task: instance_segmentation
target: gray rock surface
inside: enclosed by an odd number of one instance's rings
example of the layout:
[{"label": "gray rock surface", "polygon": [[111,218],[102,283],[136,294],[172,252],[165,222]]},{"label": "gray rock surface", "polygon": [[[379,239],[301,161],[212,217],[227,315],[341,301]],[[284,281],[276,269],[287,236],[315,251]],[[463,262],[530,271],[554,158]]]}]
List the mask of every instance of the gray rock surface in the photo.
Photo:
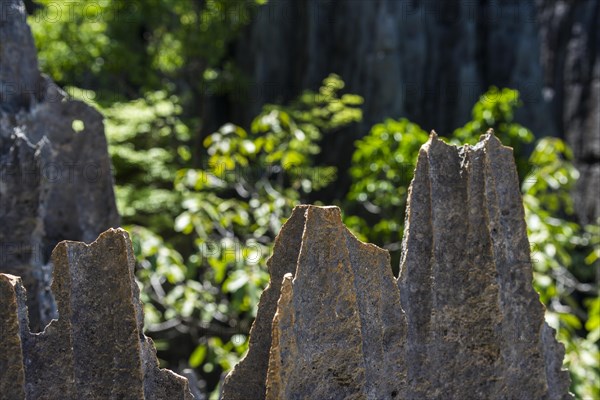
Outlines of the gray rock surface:
[{"label": "gray rock surface", "polygon": [[342,224],[339,208],[330,207],[298,206],[279,234],[269,264],[272,281],[260,300],[257,319],[252,329],[248,354],[225,379],[223,399],[378,399],[541,399],[570,400],[568,372],[561,370],[565,348],[555,340],[555,333],[544,321],[544,308],[532,286],[532,272],[517,174],[511,149],[503,146],[490,132],[475,146],[454,147],[446,144],[433,134],[421,150],[413,181],[410,188],[400,275],[394,280],[387,251],[359,242]]},{"label": "gray rock surface", "polygon": [[403,352],[405,344],[406,321],[400,305],[400,299],[390,267],[389,254],[383,249],[360,242],[342,225],[340,211],[337,207],[323,208],[311,207],[306,210],[306,221],[295,276],[288,275],[284,278],[282,291],[273,323],[273,335],[267,381],[266,398],[270,400],[291,399],[390,399],[401,395],[406,384],[405,377],[406,366]]},{"label": "gray rock surface", "polygon": [[55,267],[52,288],[58,307],[59,317],[48,325],[42,333],[31,334],[27,319],[26,293],[19,279],[10,275],[0,274],[0,344],[0,365],[7,368],[0,369],[0,397],[10,399],[148,399],[192,399],[187,379],[159,367],[152,341],[143,334],[143,314],[139,296],[139,289],[134,278],[135,261],[129,235],[123,229],[110,229],[99,236],[97,240],[89,245],[80,242],[64,241],[58,244],[52,254],[52,260]]},{"label": "gray rock surface", "polygon": [[269,284],[262,294],[259,303],[256,317],[250,332],[249,347],[250,349],[245,358],[238,363],[225,379],[223,390],[223,400],[235,400],[260,399],[265,397],[266,389],[266,381],[271,345],[271,326],[276,310],[281,291],[282,280],[286,273],[295,273],[301,245],[305,222],[305,213],[309,206],[299,206],[293,209],[292,214],[277,236],[274,245],[273,255],[267,262],[268,267],[271,278]]},{"label": "gray rock surface", "polygon": [[57,313],[49,288],[52,266],[49,260],[52,249],[62,239],[92,242],[102,231],[120,224],[112,184],[111,168],[101,114],[82,102],[70,100],[56,85],[38,71],[36,50],[25,17],[25,10],[20,0],[0,0],[0,259],[0,271],[20,276],[29,293],[28,300],[32,328],[38,332]]},{"label": "gray rock surface", "polygon": [[532,270],[518,178],[511,149],[504,146],[489,132],[476,146],[459,148],[445,144],[434,133],[420,151],[414,179],[410,187],[400,275],[398,281],[403,308],[409,322],[407,352],[409,389],[407,398],[548,399],[568,399],[569,376],[561,367],[565,349],[555,341],[553,330],[544,323],[544,308],[532,286]]},{"label": "gray rock surface", "polygon": [[23,357],[21,347],[22,344],[20,335],[17,296],[17,291],[21,286],[20,278],[12,275],[4,274],[0,274],[0,398],[5,399],[23,399],[25,396],[25,385]]},{"label": "gray rock surface", "polygon": [[44,90],[44,81],[39,72],[37,58],[32,36],[26,22],[25,8],[21,0],[0,0],[0,36],[2,43],[0,50],[0,108],[4,110],[17,111],[22,108],[29,108],[38,101]]}]

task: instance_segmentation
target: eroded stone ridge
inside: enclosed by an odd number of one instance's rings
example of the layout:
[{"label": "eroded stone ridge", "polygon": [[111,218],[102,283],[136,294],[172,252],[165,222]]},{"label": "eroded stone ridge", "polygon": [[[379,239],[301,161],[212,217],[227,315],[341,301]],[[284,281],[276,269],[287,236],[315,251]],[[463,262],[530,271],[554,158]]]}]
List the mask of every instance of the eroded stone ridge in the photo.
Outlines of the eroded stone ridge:
[{"label": "eroded stone ridge", "polygon": [[225,379],[223,400],[262,399],[537,399],[570,400],[568,372],[561,370],[564,349],[554,338],[555,333],[544,321],[544,309],[532,286],[532,273],[519,184],[511,149],[503,146],[491,131],[475,146],[454,147],[446,144],[433,134],[420,151],[414,178],[409,191],[400,275],[396,280],[392,275],[387,251],[359,242],[343,225],[337,207],[297,206],[277,238],[269,266],[272,281],[261,297],[257,317],[252,329],[248,354]]},{"label": "eroded stone ridge", "polygon": [[26,12],[21,0],[0,0],[0,222],[0,272],[20,276],[27,289],[32,328],[38,332],[56,313],[56,307],[49,291],[51,272],[50,254],[55,245],[63,240],[93,241],[102,231],[120,224],[113,189],[110,162],[101,114],[82,102],[72,100],[47,77],[38,71],[37,55],[30,30],[26,23]]},{"label": "eroded stone ridge", "polygon": [[59,318],[51,322],[42,333],[32,335],[28,327],[25,291],[19,279],[10,275],[0,274],[0,350],[0,366],[7,367],[0,369],[0,397],[12,399],[192,399],[187,379],[159,367],[152,341],[143,334],[143,314],[137,285],[134,278],[135,261],[129,235],[123,229],[109,229],[90,245],[79,242],[63,241],[53,251],[52,260],[55,267],[52,288],[58,308]]},{"label": "eroded stone ridge", "polygon": [[403,242],[403,254],[398,281],[403,308],[409,321],[406,358],[408,363],[408,398],[447,398],[518,399],[568,399],[569,378],[567,371],[560,371],[565,350],[554,339],[554,331],[544,323],[544,308],[533,288],[530,255],[518,178],[511,149],[503,146],[490,131],[474,146],[455,147],[445,144],[434,133],[420,151],[413,181],[410,187]]},{"label": "eroded stone ridge", "polygon": [[271,345],[271,326],[276,310],[281,291],[282,280],[285,274],[290,273],[294,274],[300,250],[305,221],[305,216],[308,206],[299,206],[294,208],[292,214],[279,233],[275,240],[273,254],[267,262],[268,267],[271,278],[269,284],[262,294],[258,306],[257,315],[250,332],[249,347],[250,349],[244,359],[239,362],[225,379],[223,390],[223,400],[246,400],[252,398],[260,399],[265,397],[267,372]]},{"label": "eroded stone ridge", "polygon": [[223,399],[260,399],[395,398],[400,395],[405,385],[406,366],[402,357],[405,343],[406,323],[400,304],[400,297],[391,270],[388,252],[373,245],[361,243],[342,224],[340,210],[336,207],[298,206],[276,239],[273,255],[268,263],[272,281],[261,297],[256,321],[252,327],[249,352],[227,377],[224,384]]},{"label": "eroded stone ridge", "polygon": [[23,399],[25,386],[24,379],[24,367],[18,318],[18,314],[17,291],[21,284],[20,278],[6,274],[0,274],[0,398],[13,399]]}]

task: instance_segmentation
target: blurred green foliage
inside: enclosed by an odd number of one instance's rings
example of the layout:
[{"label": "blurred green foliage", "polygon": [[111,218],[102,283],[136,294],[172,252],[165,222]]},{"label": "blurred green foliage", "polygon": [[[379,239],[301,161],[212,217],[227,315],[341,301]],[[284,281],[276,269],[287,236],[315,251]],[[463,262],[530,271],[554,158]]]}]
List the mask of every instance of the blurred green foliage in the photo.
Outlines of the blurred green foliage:
[{"label": "blurred green foliage", "polygon": [[217,0],[195,1],[163,0],[102,0],[91,2],[67,0],[36,0],[42,7],[28,19],[39,51],[40,67],[59,83],[99,91],[100,96],[111,101],[116,98],[137,99],[144,91],[179,88],[189,92],[189,97],[208,90],[216,92],[235,83],[238,76],[232,63],[226,59],[227,47],[249,21],[257,7],[266,2],[262,0]]},{"label": "blurred green foliage", "polygon": [[[219,377],[233,366],[246,350],[248,330],[255,314],[258,298],[268,279],[266,263],[274,237],[295,205],[315,197],[315,192],[337,181],[336,166],[316,164],[322,138],[361,120],[361,96],[343,93],[344,83],[337,75],[327,77],[317,92],[307,91],[288,106],[267,105],[247,128],[227,123],[215,132],[200,133],[206,93],[226,93],[240,83],[241,78],[228,54],[228,46],[243,29],[263,0],[216,0],[196,1],[160,0],[102,0],[90,3],[67,0],[37,0],[43,7],[29,19],[39,51],[40,67],[61,85],[74,85],[68,91],[74,96],[92,104],[103,112],[114,169],[119,210],[133,240],[138,263],[137,275],[141,283],[148,334],[154,338],[164,365],[180,370],[191,365],[207,384],[203,390],[217,395]],[[568,147],[557,138],[543,138],[534,143],[532,133],[512,119],[520,98],[516,90],[491,88],[473,107],[472,120],[452,133],[448,139],[452,144],[473,143],[490,127],[505,144],[513,147],[522,185],[535,276],[534,284],[548,310],[547,318],[566,347],[565,365],[569,367],[573,381],[572,390],[580,399],[599,398],[600,303],[596,278],[600,246],[598,225],[582,227],[573,222],[573,205],[568,192],[577,178]],[[345,199],[338,199],[345,212],[345,221],[361,238],[391,250],[394,268],[398,265],[407,193],[418,151],[428,134],[407,119],[388,120],[376,125],[356,145],[351,169],[352,185]]]},{"label": "blurred green foliage", "polygon": [[[100,108],[106,118],[106,131],[115,172],[118,206],[132,236],[139,266],[137,276],[141,283],[148,333],[156,339],[159,352],[172,367],[183,368],[187,365],[199,369],[205,378],[229,370],[240,358],[247,346],[247,334],[256,312],[258,299],[268,280],[266,263],[275,237],[294,206],[306,202],[308,194],[336,181],[336,168],[332,166],[315,166],[314,156],[321,151],[319,140],[362,118],[360,97],[340,93],[345,85],[337,75],[330,75],[317,92],[307,91],[289,106],[267,105],[247,129],[228,123],[203,140],[207,156],[202,168],[190,168],[189,131],[180,118],[181,109],[176,96],[167,96],[165,92],[150,92],[143,98],[123,103],[117,102],[106,108],[92,101],[93,93],[73,88],[68,89],[73,96]],[[176,352],[168,343],[178,343]]]},{"label": "blurred green foliage", "polygon": [[[417,125],[405,119],[397,120],[388,119],[383,123],[375,125],[368,135],[356,142],[356,149],[352,157],[352,165],[350,172],[353,182],[347,196],[345,209],[351,211],[355,215],[347,215],[345,221],[362,239],[377,243],[392,251],[400,249],[408,187],[412,178],[416,157],[420,148],[427,140],[428,134]],[[393,264],[397,266],[399,258],[393,258]]]},{"label": "blurred green foliage", "polygon": [[600,398],[600,349],[600,300],[596,278],[599,271],[597,260],[599,249],[598,225],[582,227],[572,221],[574,217],[573,203],[570,193],[579,175],[570,161],[572,157],[571,151],[565,143],[555,138],[544,138],[538,141],[530,159],[532,171],[524,180],[522,187],[529,239],[532,247],[532,260],[534,268],[534,286],[540,294],[541,301],[549,308],[545,319],[558,331],[558,338],[566,347],[565,365],[570,369],[572,380],[572,390],[582,399]]},{"label": "blurred green foliage", "polygon": [[[211,318],[202,322],[211,324],[216,320],[237,331],[237,335],[228,338],[238,357],[245,348],[245,337],[256,312],[258,299],[268,280],[266,264],[275,237],[294,206],[304,202],[308,193],[332,182],[335,178],[335,167],[316,167],[312,156],[321,152],[318,142],[323,135],[360,119],[362,115],[356,98],[337,95],[344,85],[338,76],[333,75],[325,79],[319,93],[307,92],[289,107],[269,105],[254,119],[249,130],[228,123],[203,141],[208,155],[206,166],[201,169],[179,169],[175,182],[175,190],[182,195],[183,212],[175,219],[175,230],[192,239],[196,249],[187,260],[187,269],[194,271],[198,280],[212,286],[217,294],[213,302],[220,310],[219,314],[205,315]],[[200,342],[190,357],[190,364],[211,370],[216,362],[223,371],[229,370],[239,358],[231,356],[231,351],[217,352],[209,342]],[[221,336],[212,340],[220,339],[227,346],[227,341]]]}]

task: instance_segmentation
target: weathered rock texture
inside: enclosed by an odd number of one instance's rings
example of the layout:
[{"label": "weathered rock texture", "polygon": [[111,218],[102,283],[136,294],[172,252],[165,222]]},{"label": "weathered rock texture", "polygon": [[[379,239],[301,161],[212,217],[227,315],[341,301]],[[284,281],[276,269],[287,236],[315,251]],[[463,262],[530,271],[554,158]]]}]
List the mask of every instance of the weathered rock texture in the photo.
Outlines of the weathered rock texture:
[{"label": "weathered rock texture", "polygon": [[404,372],[402,353],[406,324],[400,305],[400,299],[390,267],[388,253],[378,247],[359,242],[342,224],[339,209],[334,207],[325,208],[298,206],[276,240],[273,256],[268,262],[272,282],[262,295],[256,320],[251,330],[250,351],[226,379],[222,399],[271,399],[304,398],[308,399],[349,398],[384,398],[404,385],[402,379]]},{"label": "weathered rock texture", "polygon": [[[349,165],[355,140],[366,133],[371,126],[388,118],[406,117],[427,129],[442,127],[452,129],[469,121],[471,107],[490,85],[515,88],[521,91],[523,104],[516,118],[539,136],[561,136],[573,147],[578,169],[582,174],[576,193],[577,209],[582,221],[588,223],[600,216],[600,203],[595,193],[600,181],[600,0],[528,0],[502,1],[476,0],[271,0],[259,12],[235,47],[238,65],[251,81],[249,89],[230,96],[229,106],[223,111],[223,98],[215,99],[212,116],[222,114],[225,122],[249,123],[265,103],[279,103],[291,100],[307,87],[316,89],[324,77],[333,72],[343,76],[349,92],[365,97],[363,125],[342,135],[331,135],[324,143],[322,156],[328,163],[340,166]],[[333,188],[337,197],[344,194],[347,186],[340,184]]]},{"label": "weathered rock texture", "polygon": [[264,399],[568,399],[569,374],[561,369],[564,350],[544,321],[544,309],[532,286],[532,272],[518,180],[511,149],[504,147],[490,132],[475,146],[454,147],[443,143],[434,133],[421,150],[410,192],[400,276],[393,279],[387,251],[359,242],[342,224],[339,208],[298,206],[277,238],[269,266],[271,281],[261,298],[256,321],[251,331],[249,353],[224,380],[223,400]]},{"label": "weathered rock texture", "polygon": [[82,102],[70,100],[50,79],[40,74],[33,40],[25,19],[25,10],[20,0],[0,0],[0,252],[0,271],[20,276],[29,293],[28,300],[32,328],[39,331],[56,313],[56,308],[49,290],[51,272],[50,253],[60,240],[78,240],[91,242],[104,230],[118,225],[119,221],[113,190],[109,159],[101,114]]},{"label": "weathered rock texture", "polygon": [[457,148],[446,144],[433,135],[420,151],[414,179],[410,187],[400,275],[398,281],[403,308],[409,322],[407,341],[408,381],[407,398],[556,399],[568,398],[569,379],[566,371],[560,371],[564,351],[554,338],[554,332],[544,323],[544,309],[532,285],[530,253],[518,180],[511,149],[504,147],[490,132],[476,146]]},{"label": "weathered rock texture", "polygon": [[143,314],[137,285],[134,279],[135,258],[128,234],[122,229],[110,229],[89,245],[80,242],[62,241],[53,251],[54,276],[52,287],[58,308],[59,318],[53,321],[39,334],[30,333],[27,320],[26,293],[19,278],[0,273],[0,368],[0,399],[24,399],[192,399],[186,379],[159,367],[152,341],[143,334]]}]

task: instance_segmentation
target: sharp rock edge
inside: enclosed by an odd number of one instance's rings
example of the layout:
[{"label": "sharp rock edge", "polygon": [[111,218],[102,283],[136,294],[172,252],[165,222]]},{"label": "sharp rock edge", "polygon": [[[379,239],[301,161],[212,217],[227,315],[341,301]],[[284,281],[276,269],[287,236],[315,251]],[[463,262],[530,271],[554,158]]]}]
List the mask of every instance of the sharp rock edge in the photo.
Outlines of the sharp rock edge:
[{"label": "sharp rock edge", "polygon": [[69,241],[59,243],[51,255],[55,267],[52,288],[58,306],[59,318],[51,321],[41,333],[35,334],[30,332],[27,319],[26,294],[20,279],[6,274],[0,274],[0,344],[0,365],[7,367],[0,370],[0,394],[11,399],[106,399],[110,398],[158,400],[177,399],[192,400],[187,379],[159,367],[153,342],[143,334],[143,316],[138,287],[134,278],[135,261],[129,235],[123,229],[111,229],[101,234],[92,244]]}]

